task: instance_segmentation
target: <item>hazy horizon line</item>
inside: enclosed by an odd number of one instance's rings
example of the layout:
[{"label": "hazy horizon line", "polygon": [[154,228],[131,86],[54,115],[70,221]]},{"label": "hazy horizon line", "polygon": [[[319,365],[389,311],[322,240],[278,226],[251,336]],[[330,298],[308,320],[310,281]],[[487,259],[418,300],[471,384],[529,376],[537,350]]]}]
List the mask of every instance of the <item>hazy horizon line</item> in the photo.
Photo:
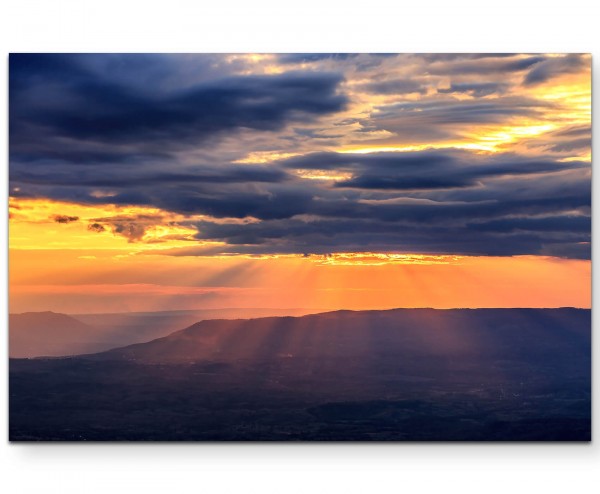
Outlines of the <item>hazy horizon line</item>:
[{"label": "hazy horizon line", "polygon": [[263,310],[284,311],[303,310],[324,312],[337,312],[341,311],[356,312],[384,311],[395,310],[415,310],[419,309],[438,310],[498,310],[529,309],[541,309],[545,310],[558,309],[567,309],[592,310],[592,307],[588,307],[567,305],[562,306],[513,306],[509,307],[489,306],[482,306],[474,307],[470,306],[452,307],[414,306],[408,307],[400,306],[381,308],[367,308],[361,309],[339,308],[314,308],[292,307],[279,308],[265,307],[230,307],[199,309],[174,309],[154,311],[86,312],[72,313],[74,312],[64,312],[52,310],[29,310],[21,312],[9,312],[9,315],[37,314],[48,313],[61,314],[70,316],[93,315],[116,315],[139,314],[154,314],[184,312],[188,313],[199,312],[234,310]]}]

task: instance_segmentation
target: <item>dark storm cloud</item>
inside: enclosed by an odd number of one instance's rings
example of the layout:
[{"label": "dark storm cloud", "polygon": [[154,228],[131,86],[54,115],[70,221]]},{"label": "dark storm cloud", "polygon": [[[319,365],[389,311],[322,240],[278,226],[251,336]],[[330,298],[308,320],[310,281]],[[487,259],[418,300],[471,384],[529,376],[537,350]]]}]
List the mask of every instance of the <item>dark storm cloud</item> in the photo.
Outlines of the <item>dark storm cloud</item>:
[{"label": "dark storm cloud", "polygon": [[466,93],[476,97],[481,97],[504,92],[508,86],[506,84],[485,82],[487,83],[453,83],[447,88],[440,88],[436,91],[441,94],[462,93]]},{"label": "dark storm cloud", "polygon": [[330,170],[348,167],[352,169],[367,166],[371,166],[379,168],[407,168],[412,167],[413,171],[419,172],[419,167],[437,166],[441,164],[450,163],[456,160],[455,156],[469,156],[461,151],[451,149],[444,152],[430,151],[408,152],[354,153],[343,153],[329,152],[311,153],[285,159],[280,162],[283,167],[291,169],[319,169]]},{"label": "dark storm cloud", "polygon": [[505,57],[495,57],[473,58],[461,56],[443,58],[433,61],[428,65],[427,70],[430,74],[451,76],[454,75],[493,75],[501,73],[520,72],[528,69],[546,60],[546,57],[541,55],[534,55],[522,58],[509,59]]},{"label": "dark storm cloud", "polygon": [[468,223],[467,227],[472,230],[505,233],[519,231],[554,232],[587,233],[591,232],[591,217],[587,216],[581,216],[565,215],[563,216],[537,217],[531,218],[526,217],[522,218],[511,218],[496,220],[480,223]]},{"label": "dark storm cloud", "polygon": [[152,185],[196,184],[200,187],[210,187],[216,184],[257,183],[274,183],[286,181],[288,176],[285,170],[263,165],[223,165],[211,167],[204,165],[174,168],[174,171],[164,171],[164,164],[148,162],[143,166],[123,166],[123,163],[91,162],[85,167],[66,162],[41,160],[37,162],[16,167],[11,172],[11,179],[13,183],[64,186],[99,187],[119,188],[124,187],[140,187]]},{"label": "dark storm cloud", "polygon": [[125,206],[132,205],[154,207],[183,214],[203,214],[221,218],[242,218],[253,217],[265,220],[280,218],[288,218],[298,214],[306,213],[312,209],[311,204],[322,191],[309,184],[271,184],[261,187],[251,183],[245,184],[203,184],[179,182],[168,184],[153,182],[148,184],[130,184],[114,190],[108,194],[97,194],[98,186],[88,187],[68,185],[64,186],[19,183],[21,189],[11,195],[20,198],[33,198],[44,197],[56,200],[69,201],[87,204],[112,204]]},{"label": "dark storm cloud", "polygon": [[372,93],[381,94],[409,94],[413,93],[424,94],[427,92],[427,88],[415,80],[407,79],[396,79],[392,80],[375,82],[362,86],[362,89]]},{"label": "dark storm cloud", "polygon": [[561,56],[549,58],[540,63],[535,65],[527,74],[524,80],[524,86],[533,85],[543,83],[559,75],[578,72],[587,64],[582,56],[577,54],[569,54]]},{"label": "dark storm cloud", "polygon": [[312,187],[299,184],[293,185],[272,185],[264,188],[246,187],[226,187],[204,191],[199,191],[193,188],[179,187],[176,191],[160,189],[152,190],[152,203],[164,209],[175,211],[185,214],[205,214],[220,218],[241,218],[252,217],[264,220],[287,218],[310,211],[316,195],[320,192]]},{"label": "dark storm cloud", "polygon": [[39,140],[65,139],[116,144],[135,144],[143,150],[144,144],[160,142],[180,146],[193,140],[195,144],[210,137],[243,128],[264,131],[278,131],[290,122],[301,122],[343,109],[347,101],[346,97],[337,90],[343,76],[337,73],[315,72],[289,72],[278,75],[254,75],[227,77],[169,91],[161,91],[160,87],[148,89],[142,85],[128,85],[110,78],[110,73],[100,76],[81,62],[81,56],[44,56],[23,54],[10,56],[10,132],[11,152],[32,153],[29,142]]},{"label": "dark storm cloud", "polygon": [[[589,258],[591,194],[588,169],[582,163],[564,163],[547,160],[531,160],[510,156],[492,159],[455,151],[443,152],[389,153],[383,155],[342,155],[335,153],[322,153],[285,160],[284,165],[289,168],[340,169],[369,170],[373,167],[379,170],[378,176],[386,171],[400,169],[408,181],[422,180],[424,169],[443,171],[439,180],[458,180],[466,177],[479,182],[477,186],[444,190],[405,192],[400,196],[385,187],[372,193],[365,189],[346,192],[339,188],[314,188],[312,198],[287,210],[296,214],[248,224],[223,224],[207,221],[197,223],[198,239],[227,242],[225,246],[208,252],[191,248],[181,251],[176,255],[208,255],[218,253],[283,253],[320,254],[343,251],[383,251],[477,255],[553,255],[576,258]],[[558,172],[555,181],[547,179],[546,171]],[[525,173],[531,178],[525,181],[521,178]]]},{"label": "dark storm cloud", "polygon": [[525,98],[507,97],[502,99],[490,100],[476,100],[462,101],[454,99],[431,101],[404,102],[378,107],[372,116],[376,124],[381,120],[386,119],[410,122],[426,122],[433,126],[437,125],[441,126],[450,124],[473,123],[486,123],[499,122],[511,117],[520,116],[539,116],[544,108],[552,108],[552,104]]},{"label": "dark storm cloud", "polygon": [[309,212],[314,215],[324,217],[372,220],[400,224],[404,222],[422,224],[452,226],[457,229],[455,233],[459,233],[466,222],[470,221],[502,217],[512,215],[540,215],[573,211],[579,210],[585,212],[589,207],[591,199],[590,192],[583,191],[579,194],[565,194],[564,196],[551,198],[535,197],[523,199],[510,197],[508,189],[519,182],[514,181],[507,184],[506,196],[505,200],[496,200],[464,202],[446,202],[402,203],[371,202],[367,203],[342,199],[314,202]]},{"label": "dark storm cloud", "polygon": [[[360,154],[344,153],[314,153],[282,160],[267,166],[284,174],[286,181],[265,183],[221,180],[203,184],[184,179],[127,181],[122,188],[112,181],[116,193],[109,196],[91,195],[98,180],[89,179],[90,188],[73,185],[24,184],[19,194],[100,204],[146,205],[184,214],[201,214],[218,218],[256,218],[259,222],[239,224],[224,224],[208,221],[196,223],[198,239],[224,241],[227,245],[216,249],[187,249],[185,255],[210,255],[218,253],[326,253],[340,251],[382,251],[490,255],[542,254],[589,258],[590,227],[589,222],[591,195],[588,165],[578,162],[561,162],[546,158],[531,159],[512,155],[478,155],[464,150],[449,149],[417,152]],[[109,230],[133,242],[141,240],[147,227],[163,221],[159,218],[95,218],[89,228],[95,231]],[[294,169],[345,171],[353,174],[351,179],[330,184],[296,177]]]},{"label": "dark storm cloud", "polygon": [[406,190],[466,187],[477,185],[483,178],[510,175],[532,175],[571,169],[587,165],[579,162],[560,163],[529,160],[524,159],[516,162],[511,161],[491,163],[487,166],[470,166],[466,163],[464,167],[456,166],[425,166],[417,173],[413,170],[408,171],[387,166],[381,168],[371,167],[353,178],[335,183],[337,187],[350,187],[368,189],[385,189]]},{"label": "dark storm cloud", "polygon": [[[478,53],[470,55],[470,56],[475,59],[494,58],[504,58],[513,57],[518,54],[514,53]],[[462,54],[465,56],[469,56],[468,54]]]},{"label": "dark storm cloud", "polygon": [[[393,227],[386,223],[371,219],[347,220],[321,220],[309,222],[294,220],[282,220],[244,225],[221,225],[204,222],[197,225],[199,230],[198,238],[205,240],[215,240],[227,242],[225,246],[217,248],[210,253],[283,253],[324,254],[341,251],[352,252],[378,251],[478,255],[515,255],[540,254],[559,249],[565,257],[589,257],[589,247],[582,248],[590,239],[589,230],[578,229],[574,232],[563,232],[549,235],[547,231],[540,232],[534,227],[528,229],[526,225],[501,231],[467,228],[459,228],[442,224],[425,222],[421,224],[399,224]],[[190,248],[174,254],[179,255],[207,255],[201,251]]]},{"label": "dark storm cloud", "polygon": [[287,54],[281,54],[277,56],[278,62],[284,64],[291,64],[306,63],[319,62],[325,60],[346,60],[358,57],[360,54],[352,53],[289,53]]},{"label": "dark storm cloud", "polygon": [[288,54],[281,54],[277,56],[277,62],[284,65],[305,64],[310,64],[314,67],[320,66],[327,66],[334,63],[338,66],[342,67],[346,67],[359,73],[367,72],[378,67],[387,59],[393,58],[398,56],[398,54],[388,53],[292,53]]},{"label": "dark storm cloud", "polygon": [[414,55],[429,63],[442,61],[465,60],[488,59],[513,57],[517,54],[511,53],[429,53],[423,54]]},{"label": "dark storm cloud", "polygon": [[327,129],[315,129],[295,128],[294,131],[298,136],[305,137],[312,139],[338,139],[346,136],[343,134],[336,134],[326,133]]},{"label": "dark storm cloud", "polygon": [[579,168],[587,166],[580,162],[558,162],[551,160],[529,159],[512,157],[490,158],[484,163],[474,155],[456,150],[439,151],[359,154],[343,153],[317,153],[289,159],[282,164],[287,167],[301,169],[342,169],[353,173],[353,178],[336,182],[336,187],[349,187],[362,189],[405,190],[468,187],[476,185],[485,178],[512,175],[531,175]]}]

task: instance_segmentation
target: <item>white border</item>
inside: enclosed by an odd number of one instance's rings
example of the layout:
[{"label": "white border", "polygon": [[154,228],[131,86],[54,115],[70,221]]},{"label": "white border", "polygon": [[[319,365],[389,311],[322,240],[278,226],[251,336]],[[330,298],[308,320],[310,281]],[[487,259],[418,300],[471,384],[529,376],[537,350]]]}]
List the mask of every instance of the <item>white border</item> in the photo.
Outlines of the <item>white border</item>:
[{"label": "white border", "polygon": [[[210,2],[175,0],[165,1],[3,0],[0,5],[0,36],[2,43],[1,102],[6,116],[7,86],[7,53],[32,51],[197,52],[287,52],[302,51],[353,52],[515,52],[591,52],[599,57],[598,36],[599,3],[574,0],[567,2],[510,0],[491,2],[461,0],[416,2],[371,0],[353,4],[347,1],[307,0],[288,2],[259,0]],[[175,492],[182,489],[212,492],[399,492],[556,492],[590,492],[600,486],[600,447],[597,442],[588,445],[434,444],[396,444],[374,445],[342,444],[256,444],[8,445],[7,440],[7,331],[0,340],[0,364],[4,372],[0,384],[0,486],[19,493]],[[2,320],[6,329],[6,238],[2,238]],[[0,118],[0,142],[7,157],[7,117]],[[7,167],[0,174],[2,199],[6,205]],[[599,339],[594,337],[595,377],[597,369]],[[0,218],[0,232],[6,232],[6,208]],[[599,379],[594,379],[594,399],[597,404]],[[593,416],[598,425],[597,405]]]}]

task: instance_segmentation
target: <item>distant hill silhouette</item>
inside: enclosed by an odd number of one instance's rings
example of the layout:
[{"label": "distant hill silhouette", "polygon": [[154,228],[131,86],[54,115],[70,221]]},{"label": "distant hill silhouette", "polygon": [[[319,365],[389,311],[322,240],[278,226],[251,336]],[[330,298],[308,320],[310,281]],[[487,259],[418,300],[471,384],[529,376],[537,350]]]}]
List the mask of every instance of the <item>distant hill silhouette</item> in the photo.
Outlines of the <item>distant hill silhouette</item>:
[{"label": "distant hill silhouette", "polygon": [[211,360],[257,360],[279,358],[325,359],[338,358],[367,359],[375,361],[381,356],[391,355],[413,359],[417,356],[481,359],[506,357],[523,354],[540,356],[552,353],[559,359],[588,347],[590,340],[590,310],[563,308],[559,309],[400,309],[380,311],[338,311],[298,317],[272,317],[244,320],[210,320],[199,322],[185,329],[149,342],[111,350],[95,358],[133,360],[139,362],[173,362]]},{"label": "distant hill silhouette", "polygon": [[9,319],[10,337],[9,355],[16,358],[23,357],[65,356],[98,352],[135,343],[145,342],[164,336],[201,320],[217,318],[240,318],[287,315],[300,315],[317,312],[310,309],[227,308],[221,309],[120,313],[110,314],[75,314],[69,315],[51,312],[31,312],[20,314],[11,314]]},{"label": "distant hill silhouette", "polygon": [[74,318],[63,314],[49,311],[45,312],[31,312],[19,314],[9,314],[9,353],[11,357],[57,356],[72,355],[97,351],[101,348],[107,348],[99,345],[94,341],[94,328]]}]

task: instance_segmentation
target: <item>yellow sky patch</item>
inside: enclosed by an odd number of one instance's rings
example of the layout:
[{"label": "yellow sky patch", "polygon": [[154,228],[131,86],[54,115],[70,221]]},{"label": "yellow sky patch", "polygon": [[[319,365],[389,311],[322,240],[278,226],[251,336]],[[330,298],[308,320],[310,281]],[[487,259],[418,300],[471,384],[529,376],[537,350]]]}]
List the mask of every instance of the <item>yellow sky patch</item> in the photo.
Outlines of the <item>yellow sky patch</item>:
[{"label": "yellow sky patch", "polygon": [[[198,242],[193,238],[197,230],[189,226],[178,224],[191,219],[181,215],[166,212],[156,208],[108,205],[88,205],[41,199],[21,199],[11,198],[9,205],[10,218],[9,227],[9,248],[14,249],[112,249],[129,251],[170,248],[190,245],[190,241]],[[140,238],[132,240],[126,236],[114,231],[111,225],[111,218],[122,223],[141,223],[145,233]],[[64,223],[57,222],[56,217],[72,218]],[[95,229],[90,230],[90,225],[101,225]]]}]

